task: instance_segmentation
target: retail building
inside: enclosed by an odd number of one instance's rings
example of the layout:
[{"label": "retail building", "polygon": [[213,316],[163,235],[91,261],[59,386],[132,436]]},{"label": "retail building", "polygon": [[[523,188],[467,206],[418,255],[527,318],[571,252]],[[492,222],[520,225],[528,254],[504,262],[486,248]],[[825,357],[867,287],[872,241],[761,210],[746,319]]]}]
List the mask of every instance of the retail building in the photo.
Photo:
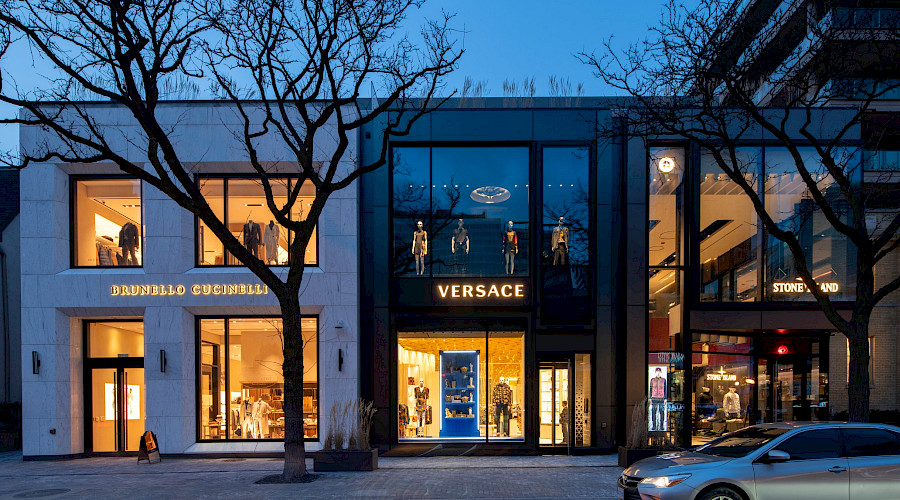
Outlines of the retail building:
[{"label": "retail building", "polygon": [[[301,299],[310,329],[304,404],[310,451],[319,448],[331,404],[358,396],[375,401],[378,410],[372,440],[383,452],[422,454],[433,448],[471,453],[599,452],[625,442],[634,406],[649,396],[650,431],[684,447],[747,422],[830,419],[846,386],[846,345],[802,287],[786,249],[764,233],[749,202],[696,144],[655,137],[629,137],[619,116],[622,100],[597,98],[522,99],[453,99],[390,142],[390,166],[363,176],[358,186],[333,194],[320,221]],[[24,454],[31,457],[130,451],[143,428],[156,431],[164,453],[276,453],[281,450],[279,310],[275,299],[250,272],[236,265],[202,224],[152,187],[123,176],[114,166],[49,163],[27,167],[21,175]],[[260,186],[250,181],[240,146],[230,147],[229,106],[222,103],[170,103],[185,156],[197,162],[197,181],[234,233],[254,241],[260,254],[282,270],[284,229],[269,249],[243,230],[252,221],[263,241],[269,233]],[[782,149],[764,135],[748,140],[741,152],[766,184],[764,200],[783,218],[809,221],[801,230],[813,251],[814,274],[838,301],[854,296],[853,246],[823,225]],[[897,370],[897,338],[886,331],[876,341],[875,374]],[[348,158],[365,162],[379,151],[377,123],[363,128]],[[111,127],[124,121],[121,108],[99,103],[90,108]],[[35,129],[23,128],[23,148],[42,140]],[[896,384],[887,378],[878,388],[896,398]],[[282,161],[279,144],[271,144],[268,161]],[[840,108],[821,112],[821,120],[838,119]],[[293,182],[285,169],[285,192]]]},{"label": "retail building", "polygon": [[[49,162],[31,165],[21,172],[22,325],[24,457],[32,458],[136,451],[142,431],[153,430],[163,453],[283,453],[283,390],[280,310],[276,298],[250,271],[240,266],[203,224],[154,187],[123,175],[114,165]],[[310,449],[317,449],[324,431],[324,408],[358,395],[357,190],[355,185],[332,195],[309,248],[301,301],[305,339],[303,403],[305,430]],[[173,139],[184,162],[192,163],[195,177],[212,208],[243,243],[281,273],[287,273],[287,243],[293,234],[271,222],[261,184],[252,181],[251,169],[234,134],[239,116],[227,103],[164,103],[162,111],[172,117]],[[123,152],[130,161],[142,162],[139,149],[131,146],[128,110],[107,103],[84,105],[101,126],[120,131]],[[272,162],[276,201],[286,196],[295,181],[290,175],[280,143],[261,144],[264,162]],[[22,127],[21,146],[27,150],[47,140],[35,127]],[[313,188],[304,186],[299,195],[305,208]],[[321,144],[322,155],[334,145]]]}]

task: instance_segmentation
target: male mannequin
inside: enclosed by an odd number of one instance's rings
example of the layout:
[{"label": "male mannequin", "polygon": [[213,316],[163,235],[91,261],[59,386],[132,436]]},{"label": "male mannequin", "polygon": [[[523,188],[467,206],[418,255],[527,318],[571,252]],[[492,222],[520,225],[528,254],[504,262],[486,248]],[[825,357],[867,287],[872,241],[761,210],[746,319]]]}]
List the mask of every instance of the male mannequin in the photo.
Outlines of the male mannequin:
[{"label": "male mannequin", "polygon": [[280,236],[280,226],[276,225],[272,219],[265,227],[264,236],[264,243],[266,255],[266,264],[278,264],[278,244]]},{"label": "male mannequin", "polygon": [[567,263],[569,229],[564,224],[564,217],[559,217],[558,222],[558,226],[553,229],[551,240],[551,249],[553,252],[553,265],[566,265]]},{"label": "male mannequin", "polygon": [[513,222],[509,220],[507,229],[503,235],[503,247],[502,251],[505,257],[505,266],[506,274],[510,275],[514,274],[515,262],[515,257],[517,253],[517,234],[513,228]]},{"label": "male mannequin", "polygon": [[429,389],[424,386],[424,380],[420,378],[419,386],[415,388],[415,396],[416,404],[415,408],[418,418],[417,436],[425,436],[425,415],[428,407]]},{"label": "male mannequin", "polygon": [[253,405],[253,413],[254,433],[257,439],[263,439],[269,437],[269,429],[268,414],[272,411],[272,407],[267,403],[268,394],[263,394]]},{"label": "male mannequin", "polygon": [[135,253],[135,250],[139,249],[140,238],[139,238],[137,225],[127,221],[122,227],[119,234],[119,246],[122,250],[122,256],[124,259],[126,265],[136,266],[140,265],[137,260]]},{"label": "male mannequin", "polygon": [[655,370],[655,377],[650,380],[650,413],[649,418],[650,420],[649,431],[661,431],[665,430],[665,411],[664,411],[666,396],[666,379],[662,377],[661,368],[657,367]]},{"label": "male mannequin", "polygon": [[740,417],[741,406],[740,395],[736,393],[736,388],[732,385],[724,396],[723,401],[723,408],[725,413],[726,419],[732,419]]},{"label": "male mannequin", "polygon": [[250,396],[243,401],[241,410],[242,418],[242,433],[245,439],[250,439],[256,437],[253,422],[253,411],[254,403]]},{"label": "male mannequin", "polygon": [[454,267],[457,274],[465,274],[467,265],[469,249],[469,239],[467,230],[464,226],[464,222],[461,217],[458,221],[458,227],[454,230],[451,242],[451,251],[454,256]]},{"label": "male mannequin", "polygon": [[494,420],[497,427],[497,436],[509,436],[509,428],[510,408],[512,404],[512,392],[511,388],[507,383],[505,377],[501,377],[499,382],[494,388],[492,392],[492,397],[491,401],[494,406]]},{"label": "male mannequin", "polygon": [[415,257],[416,267],[416,274],[420,275],[424,274],[425,262],[425,257],[428,251],[427,231],[423,230],[423,221],[417,221],[417,230],[414,232],[411,252]]},{"label": "male mannequin", "polygon": [[259,224],[254,223],[251,218],[243,227],[243,242],[246,249],[251,252],[253,256],[259,258],[259,247],[261,240]]}]

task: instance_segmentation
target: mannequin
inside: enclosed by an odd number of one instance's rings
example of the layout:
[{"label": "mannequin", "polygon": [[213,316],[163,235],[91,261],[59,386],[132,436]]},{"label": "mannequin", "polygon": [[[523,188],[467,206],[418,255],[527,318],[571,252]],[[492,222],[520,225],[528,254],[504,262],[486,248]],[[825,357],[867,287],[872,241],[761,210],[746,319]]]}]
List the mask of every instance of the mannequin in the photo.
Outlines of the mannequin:
[{"label": "mannequin", "polygon": [[740,417],[741,405],[740,396],[736,391],[736,387],[730,386],[728,392],[724,395],[723,402],[723,408],[725,413],[726,419],[732,419]]},{"label": "mannequin", "polygon": [[420,379],[419,386],[415,388],[415,396],[416,404],[415,408],[418,418],[417,436],[424,436],[425,420],[426,412],[428,407],[429,389],[424,386],[424,379]]},{"label": "mannequin", "polygon": [[260,229],[258,224],[254,223],[252,219],[249,219],[247,223],[243,226],[243,242],[246,249],[251,252],[253,256],[259,258],[259,247],[261,240]]},{"label": "mannequin", "polygon": [[667,394],[666,379],[662,377],[661,368],[657,367],[655,370],[655,377],[651,378],[650,383],[650,400],[649,431],[665,431],[665,402]]},{"label": "mannequin", "polygon": [[715,407],[713,399],[710,393],[710,387],[702,387],[702,391],[697,400],[697,406],[698,410],[697,413],[703,417],[708,417],[715,413]]},{"label": "mannequin", "polygon": [[256,437],[254,434],[253,415],[253,409],[254,403],[251,397],[247,397],[243,402],[241,406],[241,412],[242,418],[241,422],[242,428],[242,433],[245,439],[250,439]]},{"label": "mannequin", "polygon": [[125,265],[137,266],[140,265],[137,260],[135,253],[135,250],[139,249],[140,240],[137,226],[131,222],[127,222],[122,227],[119,234],[119,246],[122,250],[122,255]]},{"label": "mannequin", "polygon": [[494,420],[497,427],[497,436],[509,437],[509,427],[510,409],[512,405],[512,389],[507,383],[505,377],[501,377],[499,383],[493,388],[491,401],[494,406]]},{"label": "mannequin", "polygon": [[423,275],[425,268],[425,257],[428,251],[428,238],[427,231],[423,230],[423,221],[417,221],[417,228],[413,236],[413,240],[411,249],[411,253],[415,256],[416,268],[416,275]]},{"label": "mannequin", "polygon": [[507,228],[503,235],[503,247],[502,251],[505,257],[505,266],[506,274],[510,275],[514,274],[515,264],[515,257],[517,253],[517,234],[513,228],[513,221],[509,221]]},{"label": "mannequin", "polygon": [[280,236],[280,226],[274,224],[274,220],[270,220],[267,226],[265,226],[263,242],[264,242],[266,257],[266,264],[278,264],[278,244]]},{"label": "mannequin", "polygon": [[469,250],[469,242],[468,231],[464,226],[464,222],[461,217],[458,221],[458,227],[454,230],[451,242],[451,251],[454,256],[454,266],[456,274],[466,274]]},{"label": "mannequin", "polygon": [[566,265],[567,263],[569,229],[564,224],[564,217],[558,217],[558,226],[553,229],[551,240],[551,249],[553,252],[553,265]]},{"label": "mannequin", "polygon": [[253,416],[253,431],[256,438],[259,439],[267,438],[269,433],[269,429],[268,414],[272,411],[272,407],[267,403],[268,394],[263,394],[253,405],[252,418]]}]

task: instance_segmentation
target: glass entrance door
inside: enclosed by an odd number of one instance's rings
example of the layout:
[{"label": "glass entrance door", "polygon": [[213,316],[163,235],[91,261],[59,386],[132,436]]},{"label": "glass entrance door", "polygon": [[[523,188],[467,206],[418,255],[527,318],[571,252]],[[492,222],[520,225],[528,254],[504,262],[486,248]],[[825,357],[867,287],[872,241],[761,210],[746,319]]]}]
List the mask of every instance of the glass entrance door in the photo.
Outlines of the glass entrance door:
[{"label": "glass entrance door", "polygon": [[571,413],[568,407],[570,396],[569,374],[571,369],[571,364],[568,360],[560,362],[547,362],[541,363],[539,368],[540,398],[540,424],[539,445],[547,447],[570,447],[571,439]]},{"label": "glass entrance door", "polygon": [[759,359],[759,393],[758,397],[763,422],[779,422],[827,420],[827,374],[820,373],[819,356],[801,354],[789,356],[773,356]]},{"label": "glass entrance door", "polygon": [[122,452],[137,451],[140,437],[144,431],[145,400],[144,395],[144,368],[119,368],[96,368],[91,370],[92,432],[92,451],[97,452]]}]

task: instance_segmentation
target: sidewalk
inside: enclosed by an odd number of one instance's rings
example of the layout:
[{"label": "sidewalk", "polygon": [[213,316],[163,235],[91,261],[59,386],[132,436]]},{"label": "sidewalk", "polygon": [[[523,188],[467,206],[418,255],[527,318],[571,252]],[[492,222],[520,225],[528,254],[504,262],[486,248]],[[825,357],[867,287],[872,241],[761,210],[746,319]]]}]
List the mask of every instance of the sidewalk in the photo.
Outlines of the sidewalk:
[{"label": "sidewalk", "polygon": [[282,459],[165,459],[159,465],[136,464],[136,458],[93,458],[63,461],[23,462],[19,452],[0,453],[0,498],[101,498],[105,499],[232,498],[406,498],[450,499],[455,498],[585,498],[615,499],[616,480],[621,471],[614,456],[546,457],[469,457],[379,458],[379,470],[369,473],[322,473],[314,483],[286,485],[258,485],[253,483],[264,476],[279,473],[282,467]]}]

